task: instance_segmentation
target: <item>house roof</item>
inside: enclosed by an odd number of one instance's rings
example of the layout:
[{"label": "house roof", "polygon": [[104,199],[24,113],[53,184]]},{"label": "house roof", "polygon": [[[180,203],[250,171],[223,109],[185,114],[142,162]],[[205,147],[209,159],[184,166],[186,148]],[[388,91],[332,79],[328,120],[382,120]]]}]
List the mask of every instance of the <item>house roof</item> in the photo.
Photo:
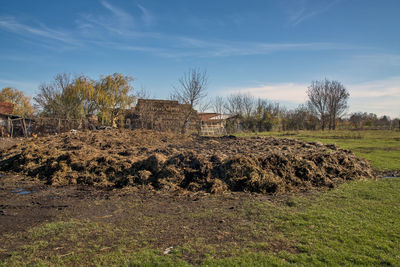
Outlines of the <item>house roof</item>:
[{"label": "house roof", "polygon": [[0,113],[5,114],[12,114],[13,112],[13,104],[8,102],[0,102]]},{"label": "house roof", "polygon": [[215,121],[226,120],[232,118],[237,116],[232,114],[228,114],[210,113],[200,113],[199,116],[202,122],[203,121]]}]

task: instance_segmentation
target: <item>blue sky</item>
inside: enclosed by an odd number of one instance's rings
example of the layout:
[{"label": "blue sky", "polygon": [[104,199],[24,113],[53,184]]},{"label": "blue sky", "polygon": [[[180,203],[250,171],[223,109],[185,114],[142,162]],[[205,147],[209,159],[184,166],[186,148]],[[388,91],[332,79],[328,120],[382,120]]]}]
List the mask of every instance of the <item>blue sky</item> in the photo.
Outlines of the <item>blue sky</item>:
[{"label": "blue sky", "polygon": [[96,79],[102,74],[118,72],[135,77],[134,88],[146,88],[157,98],[166,98],[178,79],[190,68],[199,68],[207,71],[209,79],[208,96],[225,95],[236,92],[250,93],[292,107],[305,102],[307,86],[314,80],[327,78],[341,81],[350,92],[350,112],[357,111],[373,112],[379,115],[400,116],[400,0],[262,0],[242,1],[146,0],[124,1],[120,0],[20,1],[2,0],[0,7],[0,88],[8,86],[16,87],[31,96],[35,96],[39,84],[50,80],[58,73],[85,74]]}]

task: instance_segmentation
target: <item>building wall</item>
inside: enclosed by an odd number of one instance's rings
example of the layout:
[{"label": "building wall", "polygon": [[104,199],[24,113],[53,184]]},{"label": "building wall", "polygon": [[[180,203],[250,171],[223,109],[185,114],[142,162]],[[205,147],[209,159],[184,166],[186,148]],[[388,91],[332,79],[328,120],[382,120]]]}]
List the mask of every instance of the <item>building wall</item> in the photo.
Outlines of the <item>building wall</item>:
[{"label": "building wall", "polygon": [[192,132],[199,131],[200,121],[198,114],[190,105],[180,104],[176,101],[168,100],[151,100],[139,99],[136,107],[126,114],[126,123],[131,128],[138,129],[142,128],[147,129],[151,129],[163,131],[172,131],[179,132],[181,131],[186,120],[188,120],[187,126],[186,128],[187,132]]}]

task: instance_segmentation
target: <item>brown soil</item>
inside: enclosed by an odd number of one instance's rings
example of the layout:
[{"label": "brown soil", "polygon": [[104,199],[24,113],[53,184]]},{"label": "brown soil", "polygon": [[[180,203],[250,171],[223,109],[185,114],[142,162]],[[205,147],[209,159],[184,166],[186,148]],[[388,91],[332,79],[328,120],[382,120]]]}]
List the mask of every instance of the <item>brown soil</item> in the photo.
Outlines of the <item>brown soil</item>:
[{"label": "brown soil", "polygon": [[0,170],[22,174],[40,179],[51,185],[83,184],[107,187],[143,186],[147,188],[173,191],[178,190],[201,191],[213,193],[219,193],[235,191],[245,191],[265,193],[279,193],[301,191],[324,187],[332,187],[346,180],[373,177],[373,171],[366,161],[355,156],[352,152],[338,148],[334,145],[324,145],[320,143],[311,143],[289,139],[279,139],[271,137],[239,138],[233,136],[217,137],[192,137],[142,130],[133,131],[117,130],[106,130],[69,133],[47,137],[26,140],[0,152]]},{"label": "brown soil", "polygon": [[[115,227],[111,236],[104,235],[100,238],[95,235],[96,244],[104,247],[115,248],[121,243],[120,238],[129,237],[138,241],[134,248],[149,247],[159,250],[161,254],[166,248],[171,246],[175,247],[189,243],[196,247],[196,251],[188,251],[183,255],[184,259],[192,263],[198,263],[204,260],[203,250],[210,244],[223,248],[228,248],[235,244],[240,247],[252,242],[268,242],[269,246],[263,249],[270,251],[279,251],[284,250],[296,253],[296,248],[286,241],[269,238],[268,229],[265,234],[261,229],[255,232],[254,228],[260,216],[254,206],[268,203],[272,205],[285,206],[291,195],[281,195],[277,196],[236,192],[225,195],[206,194],[201,192],[184,194],[177,192],[165,192],[152,190],[148,188],[126,187],[122,189],[116,188],[101,189],[89,186],[71,185],[61,187],[46,185],[41,181],[24,176],[10,175],[1,175],[0,180],[0,262],[9,257],[14,251],[24,251],[24,245],[33,241],[29,231],[36,226],[41,226],[54,221],[66,221],[93,222],[103,226]],[[56,247],[46,247],[41,250],[42,255],[63,255],[75,249],[77,243],[63,239],[58,241]],[[296,196],[310,196],[317,195],[315,191],[298,194]],[[30,193],[20,194],[21,190]],[[102,233],[101,228],[97,234]],[[249,209],[254,210],[250,214]]]}]

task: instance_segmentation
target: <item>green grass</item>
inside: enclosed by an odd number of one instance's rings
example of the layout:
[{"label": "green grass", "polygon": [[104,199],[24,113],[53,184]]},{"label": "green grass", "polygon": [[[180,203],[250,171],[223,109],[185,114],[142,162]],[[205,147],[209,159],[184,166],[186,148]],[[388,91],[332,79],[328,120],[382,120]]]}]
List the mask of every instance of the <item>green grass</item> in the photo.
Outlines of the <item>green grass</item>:
[{"label": "green grass", "polygon": [[318,141],[327,144],[337,144],[339,147],[353,151],[358,156],[364,158],[370,161],[373,168],[381,171],[400,170],[400,131],[388,130],[376,130],[354,131],[336,130],[338,131],[307,131],[285,132],[276,132],[246,133],[240,134],[237,136],[252,136],[256,135],[261,136],[272,136],[284,138],[291,138],[309,141]]},{"label": "green grass", "polygon": [[[143,243],[140,236],[132,236],[128,230],[111,223],[74,219],[53,222],[32,228],[20,236],[7,236],[10,243],[23,238],[24,242],[14,248],[13,255],[0,264],[4,266],[30,265],[41,266],[83,265],[92,266],[189,266],[187,255],[192,255],[196,263],[205,266],[263,266],[267,265],[286,266],[290,265],[305,266],[313,265],[322,266],[354,265],[363,266],[400,265],[400,178],[393,179],[363,180],[346,183],[333,190],[297,196],[292,196],[280,201],[249,200],[239,211],[232,211],[232,216],[238,217],[238,223],[232,225],[232,232],[240,234],[244,229],[252,234],[244,236],[240,242],[228,243],[224,245],[208,243],[206,238],[190,241],[174,248],[169,255],[163,255],[163,251]],[[219,213],[209,214],[205,213],[199,217],[210,216],[218,217]]]}]

